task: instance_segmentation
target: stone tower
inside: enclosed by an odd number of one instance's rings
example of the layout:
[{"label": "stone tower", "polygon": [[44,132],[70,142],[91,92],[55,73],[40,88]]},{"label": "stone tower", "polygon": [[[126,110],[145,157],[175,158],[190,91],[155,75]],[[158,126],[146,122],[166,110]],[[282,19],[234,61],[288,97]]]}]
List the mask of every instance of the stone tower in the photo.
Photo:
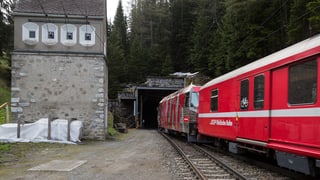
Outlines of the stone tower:
[{"label": "stone tower", "polygon": [[54,117],[65,119],[75,118],[82,121],[84,126],[83,137],[87,139],[105,140],[107,112],[107,68],[105,60],[106,48],[106,0],[23,0],[18,2],[14,11],[14,50],[12,53],[12,96],[11,100],[12,106],[13,119],[25,122],[33,122],[50,114]]}]

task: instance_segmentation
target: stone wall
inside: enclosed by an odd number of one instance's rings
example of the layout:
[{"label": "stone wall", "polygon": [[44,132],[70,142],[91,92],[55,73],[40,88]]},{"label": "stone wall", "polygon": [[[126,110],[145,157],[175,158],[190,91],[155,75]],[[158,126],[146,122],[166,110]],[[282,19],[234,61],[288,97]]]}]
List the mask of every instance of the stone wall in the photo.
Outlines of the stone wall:
[{"label": "stone wall", "polygon": [[107,98],[107,73],[106,64],[102,55],[81,55],[59,54],[47,54],[25,53],[19,53],[15,52],[12,56],[12,106],[13,120],[20,120],[26,122],[33,122],[41,118],[48,117],[49,113],[54,117],[62,118],[66,119],[75,118],[83,121],[84,126],[83,137],[86,139],[92,139],[105,140],[105,135],[107,114],[106,110]]}]

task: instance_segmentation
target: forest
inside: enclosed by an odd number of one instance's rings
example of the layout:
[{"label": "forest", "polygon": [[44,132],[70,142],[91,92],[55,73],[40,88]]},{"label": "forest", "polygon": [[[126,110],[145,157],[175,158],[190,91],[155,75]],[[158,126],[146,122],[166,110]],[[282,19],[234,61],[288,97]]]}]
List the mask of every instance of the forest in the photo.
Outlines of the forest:
[{"label": "forest", "polygon": [[[13,48],[13,20],[11,15],[11,11],[14,7],[14,3],[13,0],[0,0],[0,20],[0,73],[0,105],[5,102],[9,101],[11,97],[10,92],[11,69],[10,68],[11,65],[10,54]],[[0,114],[1,116],[1,112],[0,110]]]},{"label": "forest", "polygon": [[[290,45],[315,35],[320,32],[320,0],[196,0],[132,0],[129,12],[125,14],[120,0],[114,19],[107,22],[107,62],[109,70],[109,99],[117,98],[117,92],[127,86],[144,82],[147,76],[167,76],[175,72],[198,72],[210,78],[214,78],[286,47]],[[12,13],[16,0],[0,0],[1,9],[0,16],[0,102],[6,101],[10,95],[10,81],[11,67],[10,53],[13,49],[13,24]]]},{"label": "forest", "polygon": [[198,72],[208,77],[213,78],[240,67],[295,43],[317,34],[320,30],[320,0],[201,0],[132,0],[129,15],[125,14],[120,0],[114,20],[108,22],[107,43],[107,60],[109,71],[109,98],[116,98],[117,92],[129,84],[143,83],[147,76],[167,76],[175,72]]}]

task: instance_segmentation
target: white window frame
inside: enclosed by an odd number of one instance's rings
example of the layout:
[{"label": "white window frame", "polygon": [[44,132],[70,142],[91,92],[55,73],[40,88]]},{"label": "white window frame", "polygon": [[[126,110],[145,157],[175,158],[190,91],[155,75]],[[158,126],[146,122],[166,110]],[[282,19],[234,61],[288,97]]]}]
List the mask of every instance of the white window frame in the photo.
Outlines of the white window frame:
[{"label": "white window frame", "polygon": [[[90,47],[95,45],[95,27],[94,27],[90,25],[82,25],[79,29],[79,37],[80,35],[79,40],[81,45],[86,47]],[[91,35],[91,40],[85,40],[85,37],[86,33],[90,33]]]},{"label": "white window frame", "polygon": [[[74,25],[70,24],[66,24],[62,26],[61,25],[60,32],[61,32],[60,39],[61,43],[66,46],[72,46],[76,45],[77,41],[77,27]],[[68,32],[72,33],[72,39],[67,39],[67,34]]]},{"label": "white window frame", "polygon": [[[42,25],[42,42],[47,45],[51,46],[54,45],[58,43],[58,28],[55,24],[49,23],[47,23]],[[52,39],[50,38],[49,40],[48,35],[49,32],[53,32],[54,34],[54,38]]]},{"label": "white window frame", "polygon": [[[36,24],[31,22],[27,22],[22,25],[22,41],[26,44],[30,45],[34,45],[38,43],[39,41],[39,26]],[[29,35],[30,31],[34,31],[35,33],[35,37],[33,38],[32,39]]]}]

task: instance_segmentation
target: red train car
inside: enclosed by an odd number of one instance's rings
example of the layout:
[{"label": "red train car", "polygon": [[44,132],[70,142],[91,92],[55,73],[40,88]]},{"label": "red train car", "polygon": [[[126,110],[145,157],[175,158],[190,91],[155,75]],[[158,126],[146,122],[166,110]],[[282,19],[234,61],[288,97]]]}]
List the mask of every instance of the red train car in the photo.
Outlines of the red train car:
[{"label": "red train car", "polygon": [[195,142],[197,138],[197,122],[199,95],[200,86],[191,85],[188,86],[165,97],[160,101],[159,108],[159,127],[164,130],[168,132],[172,132],[185,134],[190,142]]},{"label": "red train car", "polygon": [[215,143],[221,145],[226,145],[231,152],[237,153],[244,149],[257,151],[276,158],[278,165],[284,167],[310,175],[315,175],[316,172],[320,172],[320,90],[319,86],[320,80],[320,34],[291,46],[212,80],[200,88],[199,101],[198,128],[199,134],[212,137]]}]

